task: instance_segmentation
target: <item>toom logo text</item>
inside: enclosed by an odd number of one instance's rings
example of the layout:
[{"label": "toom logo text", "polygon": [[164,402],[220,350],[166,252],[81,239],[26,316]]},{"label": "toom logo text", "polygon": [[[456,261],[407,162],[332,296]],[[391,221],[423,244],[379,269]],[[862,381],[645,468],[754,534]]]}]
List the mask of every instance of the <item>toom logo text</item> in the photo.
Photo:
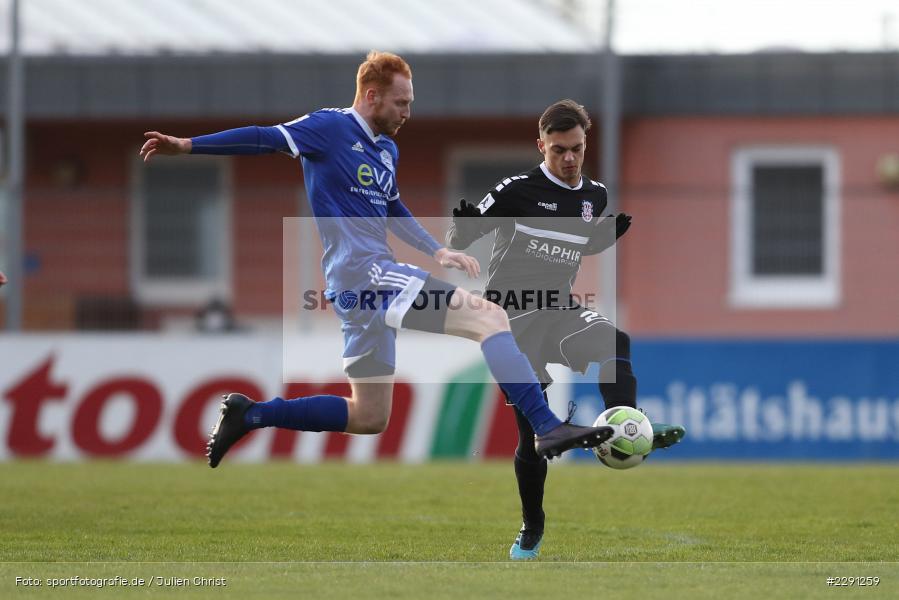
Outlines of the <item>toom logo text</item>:
[{"label": "toom logo text", "polygon": [[[156,461],[203,459],[208,431],[216,419],[222,394],[238,391],[258,400],[328,394],[347,396],[352,393],[341,368],[341,336],[303,335],[309,351],[306,372],[316,374],[304,382],[282,384],[282,347],[280,338],[238,335],[209,338],[154,336],[6,336],[0,345],[0,360],[4,366],[0,380],[0,459],[25,457],[64,460],[119,458]],[[229,455],[229,460],[252,461],[283,459],[309,463],[331,458],[363,463],[382,459],[418,462],[434,457],[456,458],[512,456],[517,438],[511,411],[503,408],[498,388],[488,382],[485,366],[474,364],[464,351],[442,361],[435,371],[435,350],[424,335],[413,335],[401,346],[405,367],[397,372],[391,421],[386,431],[377,437],[271,429],[254,432]],[[412,380],[414,373],[434,373],[426,382]],[[476,357],[477,345],[469,344]]]},{"label": "toom logo text", "polygon": [[[150,445],[151,438],[168,438],[169,449],[186,457],[201,457],[205,450],[205,430],[209,428],[208,408],[227,392],[240,392],[257,399],[268,399],[259,383],[250,377],[223,376],[200,379],[179,397],[165,399],[162,386],[152,379],[141,376],[114,376],[96,379],[80,397],[70,395],[70,382],[54,374],[55,357],[51,356],[4,392],[8,410],[7,450],[13,455],[25,457],[82,455],[96,457],[123,457]],[[395,384],[398,417],[372,448],[375,456],[381,458],[396,457],[408,414],[408,407],[411,396],[409,385],[401,381]],[[286,385],[280,395],[287,398],[320,394],[350,395],[350,387],[345,381],[335,381],[321,385],[297,383]],[[297,432],[276,430],[268,446],[268,457],[291,457],[296,449]],[[59,403],[68,403],[70,410],[67,426],[55,432],[45,425],[54,418]],[[326,442],[322,452],[325,457],[341,456],[346,448],[346,435]],[[170,454],[163,449],[155,458],[163,458]]]},{"label": "toom logo text", "polygon": [[[279,338],[244,335],[211,338],[143,335],[111,336],[5,336],[0,345],[0,459],[34,457],[58,460],[121,458],[132,460],[202,460],[208,430],[215,421],[222,393],[237,391],[256,399],[351,393],[340,367],[341,337],[310,333],[302,344],[314,351],[294,358],[316,377],[304,383],[282,383],[283,347]],[[652,455],[649,460],[899,460],[899,342],[727,342],[634,340],[633,363],[639,382],[639,404],[654,421],[684,424],[688,432],[686,440],[670,450]],[[476,344],[407,332],[400,337],[393,411],[387,432],[375,437],[269,429],[254,432],[228,455],[231,461],[258,461],[281,459],[310,463],[330,458],[362,463],[382,459],[418,462],[436,458],[475,460],[511,457],[518,442],[513,416],[479,356]],[[551,370],[556,381],[549,390],[552,409],[562,416],[570,398],[578,404],[576,420],[589,423],[605,408],[598,394],[595,367],[584,376],[570,377],[565,369]],[[565,458],[595,460],[592,453],[578,452]]]}]

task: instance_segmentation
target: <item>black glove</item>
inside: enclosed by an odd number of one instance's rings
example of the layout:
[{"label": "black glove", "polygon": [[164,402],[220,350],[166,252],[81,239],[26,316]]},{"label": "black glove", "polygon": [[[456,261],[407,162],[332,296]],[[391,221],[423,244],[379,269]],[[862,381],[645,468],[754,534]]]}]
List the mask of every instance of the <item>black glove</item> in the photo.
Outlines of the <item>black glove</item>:
[{"label": "black glove", "polygon": [[616,217],[615,223],[616,233],[616,239],[617,239],[624,235],[629,228],[631,224],[632,217],[624,213],[619,213]]},{"label": "black glove", "polygon": [[454,217],[477,217],[481,216],[479,209],[474,205],[467,202],[463,199],[461,199],[459,208],[454,208],[452,212]]},{"label": "black glove", "polygon": [[[588,256],[601,253],[609,247],[629,229],[631,223],[632,217],[624,213],[619,213],[613,222],[610,215],[599,221],[585,249],[584,254]],[[615,232],[615,241],[611,237],[612,226]]]},{"label": "black glove", "polygon": [[446,242],[448,247],[455,249],[466,249],[478,236],[478,222],[473,219],[475,217],[481,217],[480,209],[461,198],[459,208],[452,209],[453,219],[453,225],[447,233]]}]

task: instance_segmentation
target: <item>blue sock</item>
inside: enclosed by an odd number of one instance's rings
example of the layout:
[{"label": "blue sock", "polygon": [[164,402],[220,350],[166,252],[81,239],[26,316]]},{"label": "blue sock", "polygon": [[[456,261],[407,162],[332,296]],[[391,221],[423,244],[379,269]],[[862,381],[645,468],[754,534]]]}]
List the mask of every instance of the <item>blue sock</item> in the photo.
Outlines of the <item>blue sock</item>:
[{"label": "blue sock", "polygon": [[277,397],[267,402],[254,403],[244,414],[244,423],[252,429],[272,426],[289,429],[307,431],[345,431],[348,419],[348,406],[345,398],[332,395],[318,395],[287,400]]},{"label": "blue sock", "polygon": [[480,344],[489,369],[500,386],[506,393],[510,400],[524,415],[538,436],[544,435],[562,423],[550,409],[546,402],[540,385],[529,362],[519,349],[511,332],[505,331],[490,336]]}]

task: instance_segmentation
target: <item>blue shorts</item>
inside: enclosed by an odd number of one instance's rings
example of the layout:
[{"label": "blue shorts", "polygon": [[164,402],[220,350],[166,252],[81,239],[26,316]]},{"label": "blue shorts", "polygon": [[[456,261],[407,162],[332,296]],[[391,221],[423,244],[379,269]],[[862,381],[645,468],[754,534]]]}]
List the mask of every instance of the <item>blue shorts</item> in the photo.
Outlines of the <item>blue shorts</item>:
[{"label": "blue shorts", "polygon": [[[403,325],[403,321],[413,304],[420,308],[422,289],[429,279],[446,289],[454,287],[432,278],[429,273],[413,265],[381,260],[372,264],[366,278],[350,289],[334,292],[329,298],[337,316],[341,319],[344,338],[343,369],[353,376],[351,368],[360,361],[377,364],[392,373],[396,362],[395,349],[396,333]],[[445,319],[445,311],[427,311],[435,314],[431,318]],[[439,329],[415,326],[414,328],[435,331]]]}]

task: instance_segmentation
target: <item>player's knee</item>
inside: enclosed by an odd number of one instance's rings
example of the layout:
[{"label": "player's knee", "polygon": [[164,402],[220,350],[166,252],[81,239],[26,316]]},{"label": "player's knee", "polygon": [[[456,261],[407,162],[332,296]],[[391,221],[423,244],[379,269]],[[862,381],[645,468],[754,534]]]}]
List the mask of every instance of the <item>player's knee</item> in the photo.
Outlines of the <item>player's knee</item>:
[{"label": "player's knee", "polygon": [[479,310],[478,320],[481,328],[480,334],[485,338],[496,333],[510,330],[510,323],[506,312],[498,306],[492,303],[485,303],[484,307]]},{"label": "player's knee", "polygon": [[386,430],[389,420],[389,413],[383,412],[370,412],[365,414],[359,415],[354,424],[353,433],[370,435],[374,435],[382,433]]},{"label": "player's knee", "polygon": [[480,342],[494,334],[511,330],[508,317],[503,309],[497,305],[475,296],[463,295],[463,302],[461,308],[450,312],[447,318],[446,332]]},{"label": "player's knee", "polygon": [[355,425],[353,433],[356,433],[364,435],[376,435],[380,433],[384,433],[384,430],[387,429],[387,424],[390,419],[389,415],[367,415],[359,419],[358,419]]},{"label": "player's knee", "polygon": [[364,421],[358,424],[356,433],[366,435],[376,435],[382,433],[386,430],[389,419],[385,417],[382,419],[372,419]]},{"label": "player's knee", "polygon": [[362,401],[358,398],[354,397],[349,404],[348,422],[346,432],[354,434],[366,434],[370,435],[382,433],[386,429],[390,415],[390,398],[368,398],[368,401]]}]

